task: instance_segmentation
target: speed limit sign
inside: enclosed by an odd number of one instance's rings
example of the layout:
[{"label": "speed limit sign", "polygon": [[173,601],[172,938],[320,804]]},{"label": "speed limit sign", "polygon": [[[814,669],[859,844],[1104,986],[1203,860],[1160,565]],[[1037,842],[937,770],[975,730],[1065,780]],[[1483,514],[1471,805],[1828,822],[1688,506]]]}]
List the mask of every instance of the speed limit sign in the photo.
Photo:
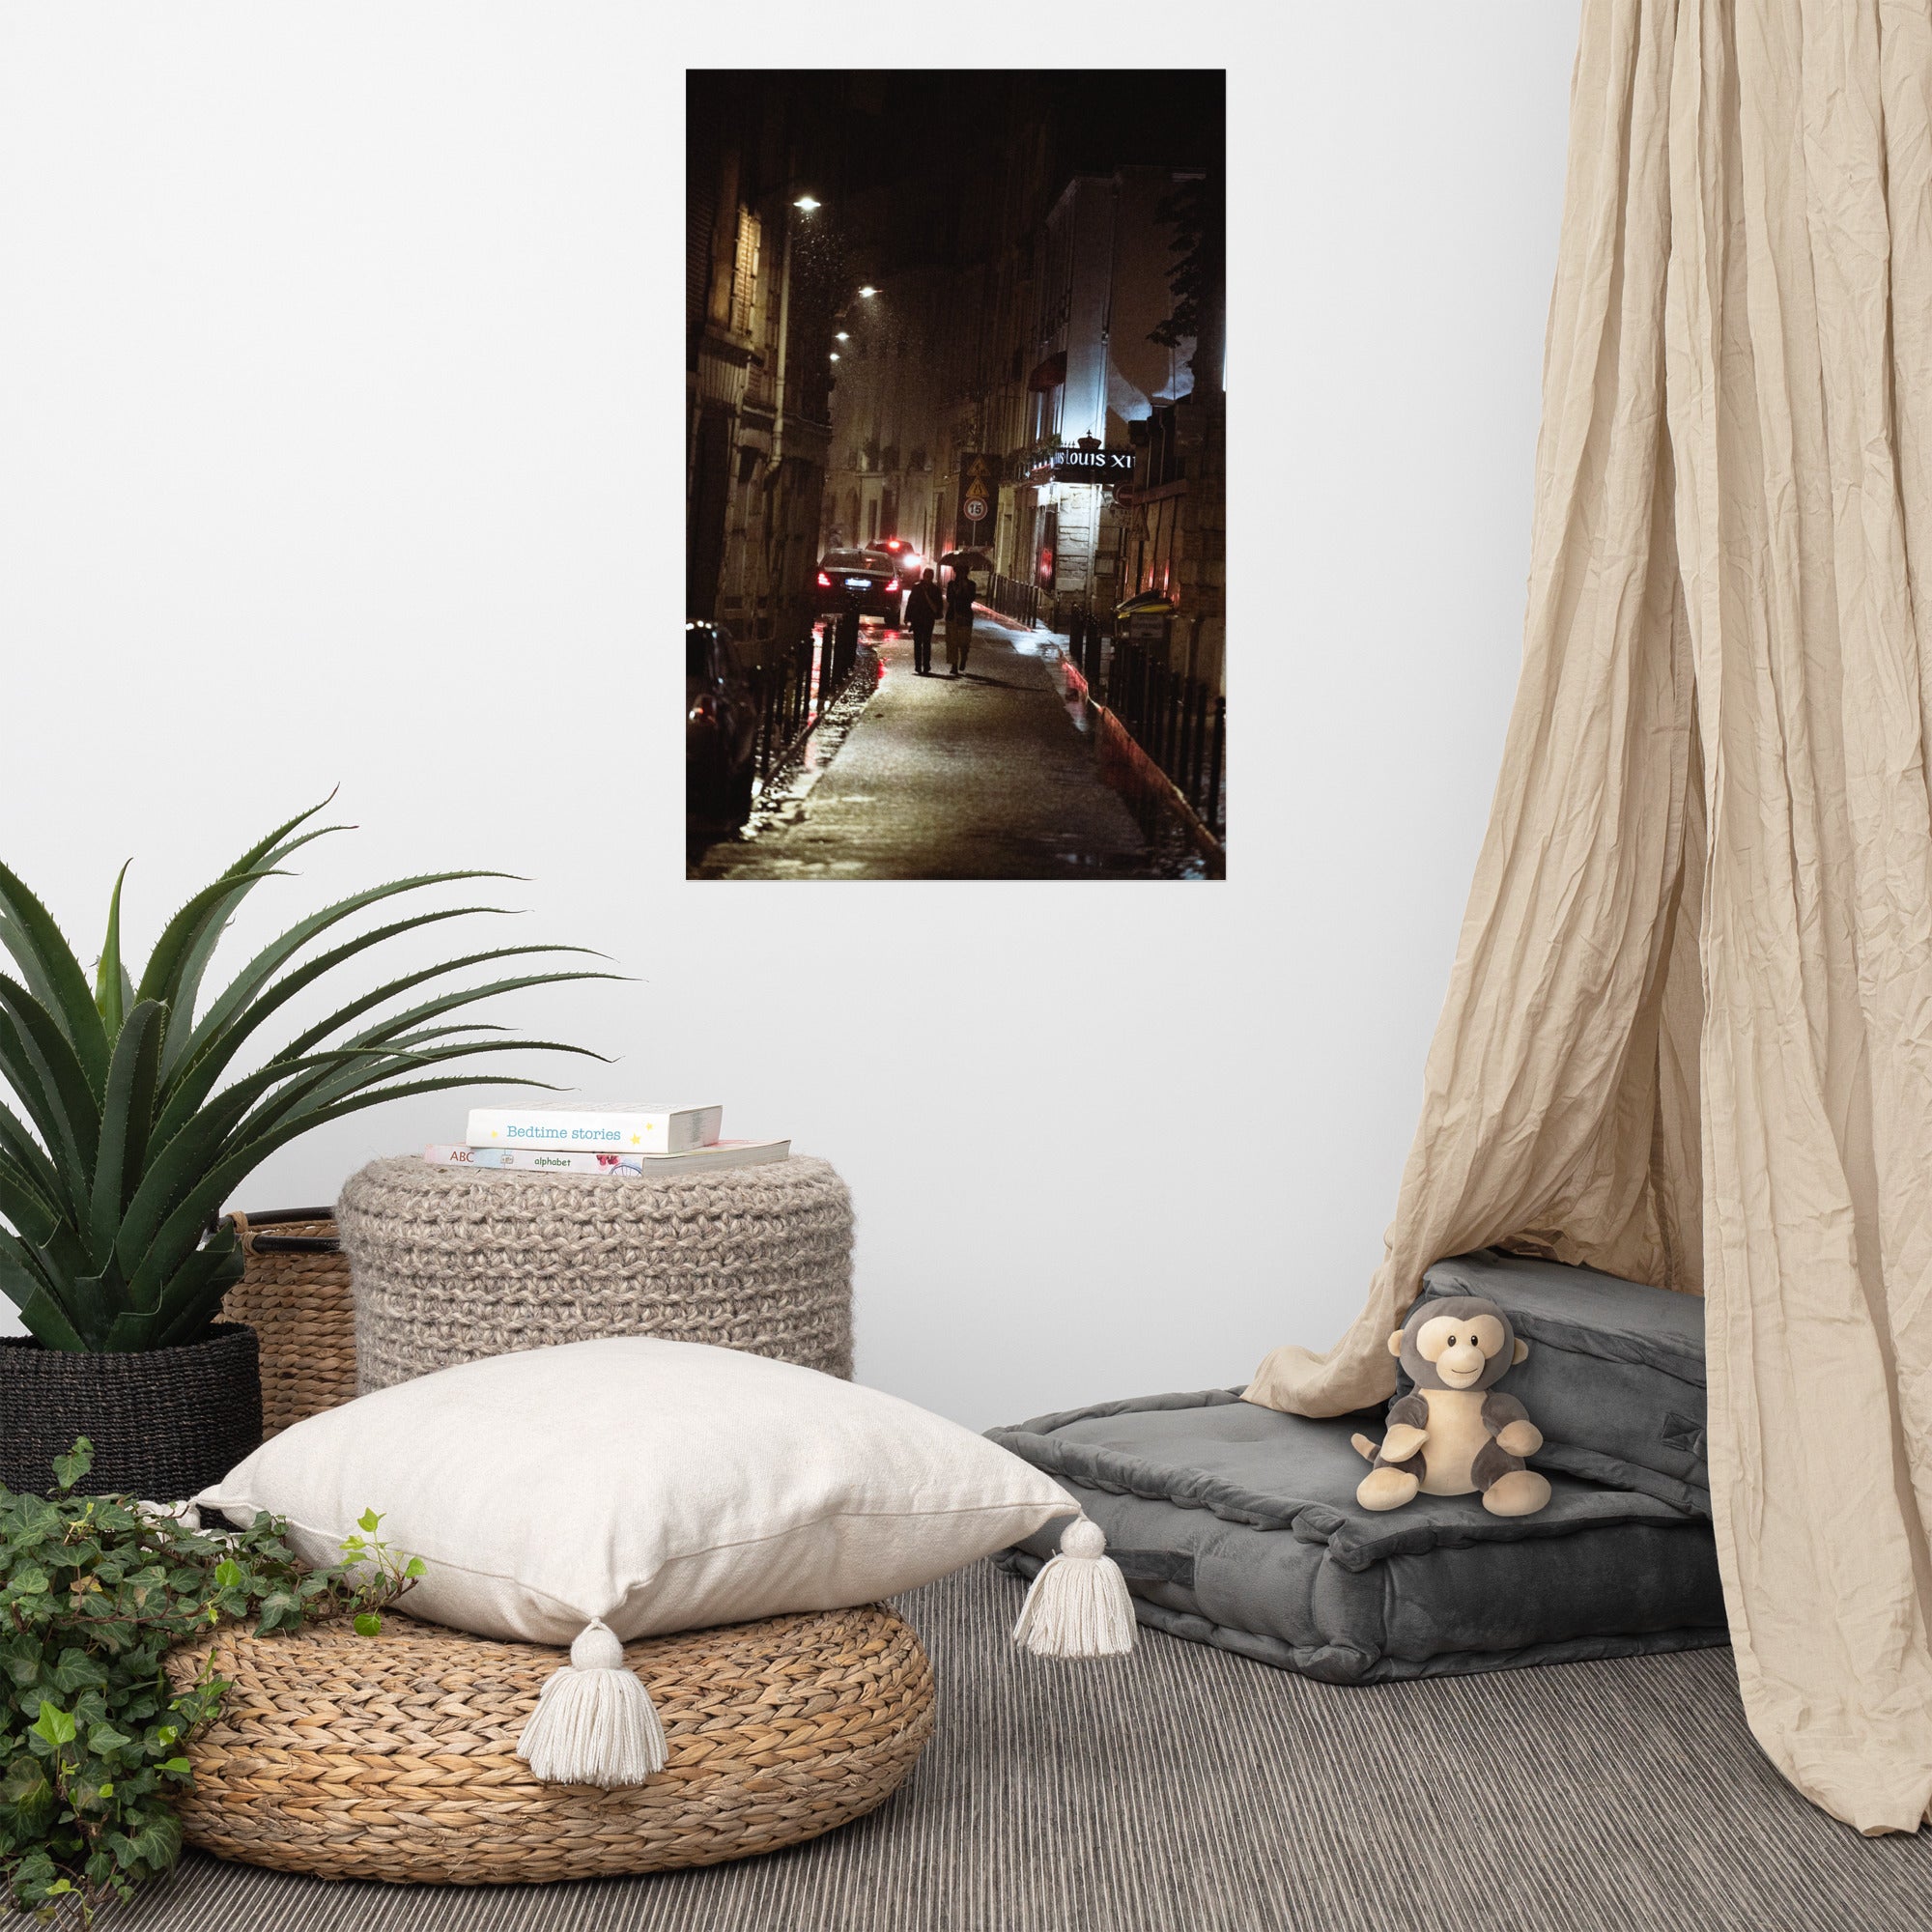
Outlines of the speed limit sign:
[{"label": "speed limit sign", "polygon": [[988,505],[986,499],[980,497],[971,497],[966,499],[963,505],[964,515],[969,522],[977,523],[984,520],[988,513]]}]

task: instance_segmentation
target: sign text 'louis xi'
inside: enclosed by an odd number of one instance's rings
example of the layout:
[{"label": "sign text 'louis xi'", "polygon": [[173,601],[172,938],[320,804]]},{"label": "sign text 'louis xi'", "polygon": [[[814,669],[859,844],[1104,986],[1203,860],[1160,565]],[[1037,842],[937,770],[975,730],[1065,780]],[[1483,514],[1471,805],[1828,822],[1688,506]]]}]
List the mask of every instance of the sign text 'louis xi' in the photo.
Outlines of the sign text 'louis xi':
[{"label": "sign text 'louis xi'", "polygon": [[1032,469],[1030,480],[1111,484],[1130,483],[1134,470],[1134,453],[1131,448],[1100,448],[1065,447],[1041,455]]}]

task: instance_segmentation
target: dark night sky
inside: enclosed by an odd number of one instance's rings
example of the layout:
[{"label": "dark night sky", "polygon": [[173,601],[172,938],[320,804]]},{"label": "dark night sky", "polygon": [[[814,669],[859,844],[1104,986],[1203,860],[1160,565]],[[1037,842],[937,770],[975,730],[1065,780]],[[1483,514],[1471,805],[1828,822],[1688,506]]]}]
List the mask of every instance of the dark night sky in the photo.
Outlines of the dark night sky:
[{"label": "dark night sky", "polygon": [[966,165],[975,127],[988,125],[1016,84],[1034,83],[1042,89],[1061,173],[1100,172],[1134,162],[1215,166],[1222,162],[1225,145],[1225,74],[1221,70],[1001,71],[957,70],[905,77],[901,89],[888,89],[882,135],[855,144],[849,179],[852,187],[891,185],[916,174],[949,182]]},{"label": "dark night sky", "polygon": [[[872,271],[891,270],[918,259],[947,259],[954,245],[958,213],[997,176],[997,151],[1010,135],[1009,107],[1023,127],[1043,120],[1052,136],[1051,173],[1061,179],[1135,162],[1212,168],[1225,166],[1225,72],[1220,70],[925,70],[886,68],[692,71],[687,82],[693,132],[708,125],[749,132],[748,125],[784,123],[804,175],[844,204],[843,242],[868,254]],[[870,190],[886,190],[884,207]]]},{"label": "dark night sky", "polygon": [[986,147],[1002,143],[1009,102],[1018,105],[1023,122],[1042,118],[1052,134],[1051,175],[1058,181],[1133,163],[1218,168],[1225,165],[1225,74],[1220,70],[1003,71],[956,70],[903,78],[881,94],[861,86],[855,99],[876,112],[856,112],[848,123],[844,173],[847,191],[884,188],[894,204],[883,230],[870,236],[877,269],[889,272],[921,259],[949,259],[954,252],[953,222],[968,199],[983,191],[988,178]]}]

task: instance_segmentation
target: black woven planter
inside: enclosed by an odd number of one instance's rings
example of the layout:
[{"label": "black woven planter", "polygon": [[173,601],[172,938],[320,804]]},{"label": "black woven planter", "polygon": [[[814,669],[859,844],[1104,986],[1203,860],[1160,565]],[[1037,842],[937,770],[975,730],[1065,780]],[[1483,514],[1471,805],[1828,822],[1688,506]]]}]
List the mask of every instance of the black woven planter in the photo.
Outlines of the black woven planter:
[{"label": "black woven planter", "polygon": [[261,1443],[263,1423],[258,1344],[252,1327],[216,1322],[203,1339],[187,1346],[124,1353],[81,1353],[48,1350],[30,1338],[0,1338],[0,1483],[14,1491],[45,1494],[54,1483],[50,1461],[84,1435],[94,1446],[92,1472],[76,1487],[84,1493],[128,1493],[153,1501],[178,1501],[215,1482]]}]

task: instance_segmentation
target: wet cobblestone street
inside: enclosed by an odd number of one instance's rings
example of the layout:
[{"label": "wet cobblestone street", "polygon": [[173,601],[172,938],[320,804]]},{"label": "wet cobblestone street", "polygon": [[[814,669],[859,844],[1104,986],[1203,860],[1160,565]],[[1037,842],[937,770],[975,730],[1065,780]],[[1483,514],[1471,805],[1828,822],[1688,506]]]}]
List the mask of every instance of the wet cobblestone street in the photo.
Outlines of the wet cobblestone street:
[{"label": "wet cobblestone street", "polygon": [[744,832],[692,855],[691,876],[707,879],[1199,877],[1191,855],[1147,831],[1099,770],[1093,735],[1063,695],[1052,635],[1008,625],[980,611],[965,674],[955,680],[946,673],[943,635],[934,640],[935,674],[917,676],[909,633],[867,630],[881,664],[880,685],[849,726],[830,721],[838,741],[809,752],[799,778],[760,804]]}]

